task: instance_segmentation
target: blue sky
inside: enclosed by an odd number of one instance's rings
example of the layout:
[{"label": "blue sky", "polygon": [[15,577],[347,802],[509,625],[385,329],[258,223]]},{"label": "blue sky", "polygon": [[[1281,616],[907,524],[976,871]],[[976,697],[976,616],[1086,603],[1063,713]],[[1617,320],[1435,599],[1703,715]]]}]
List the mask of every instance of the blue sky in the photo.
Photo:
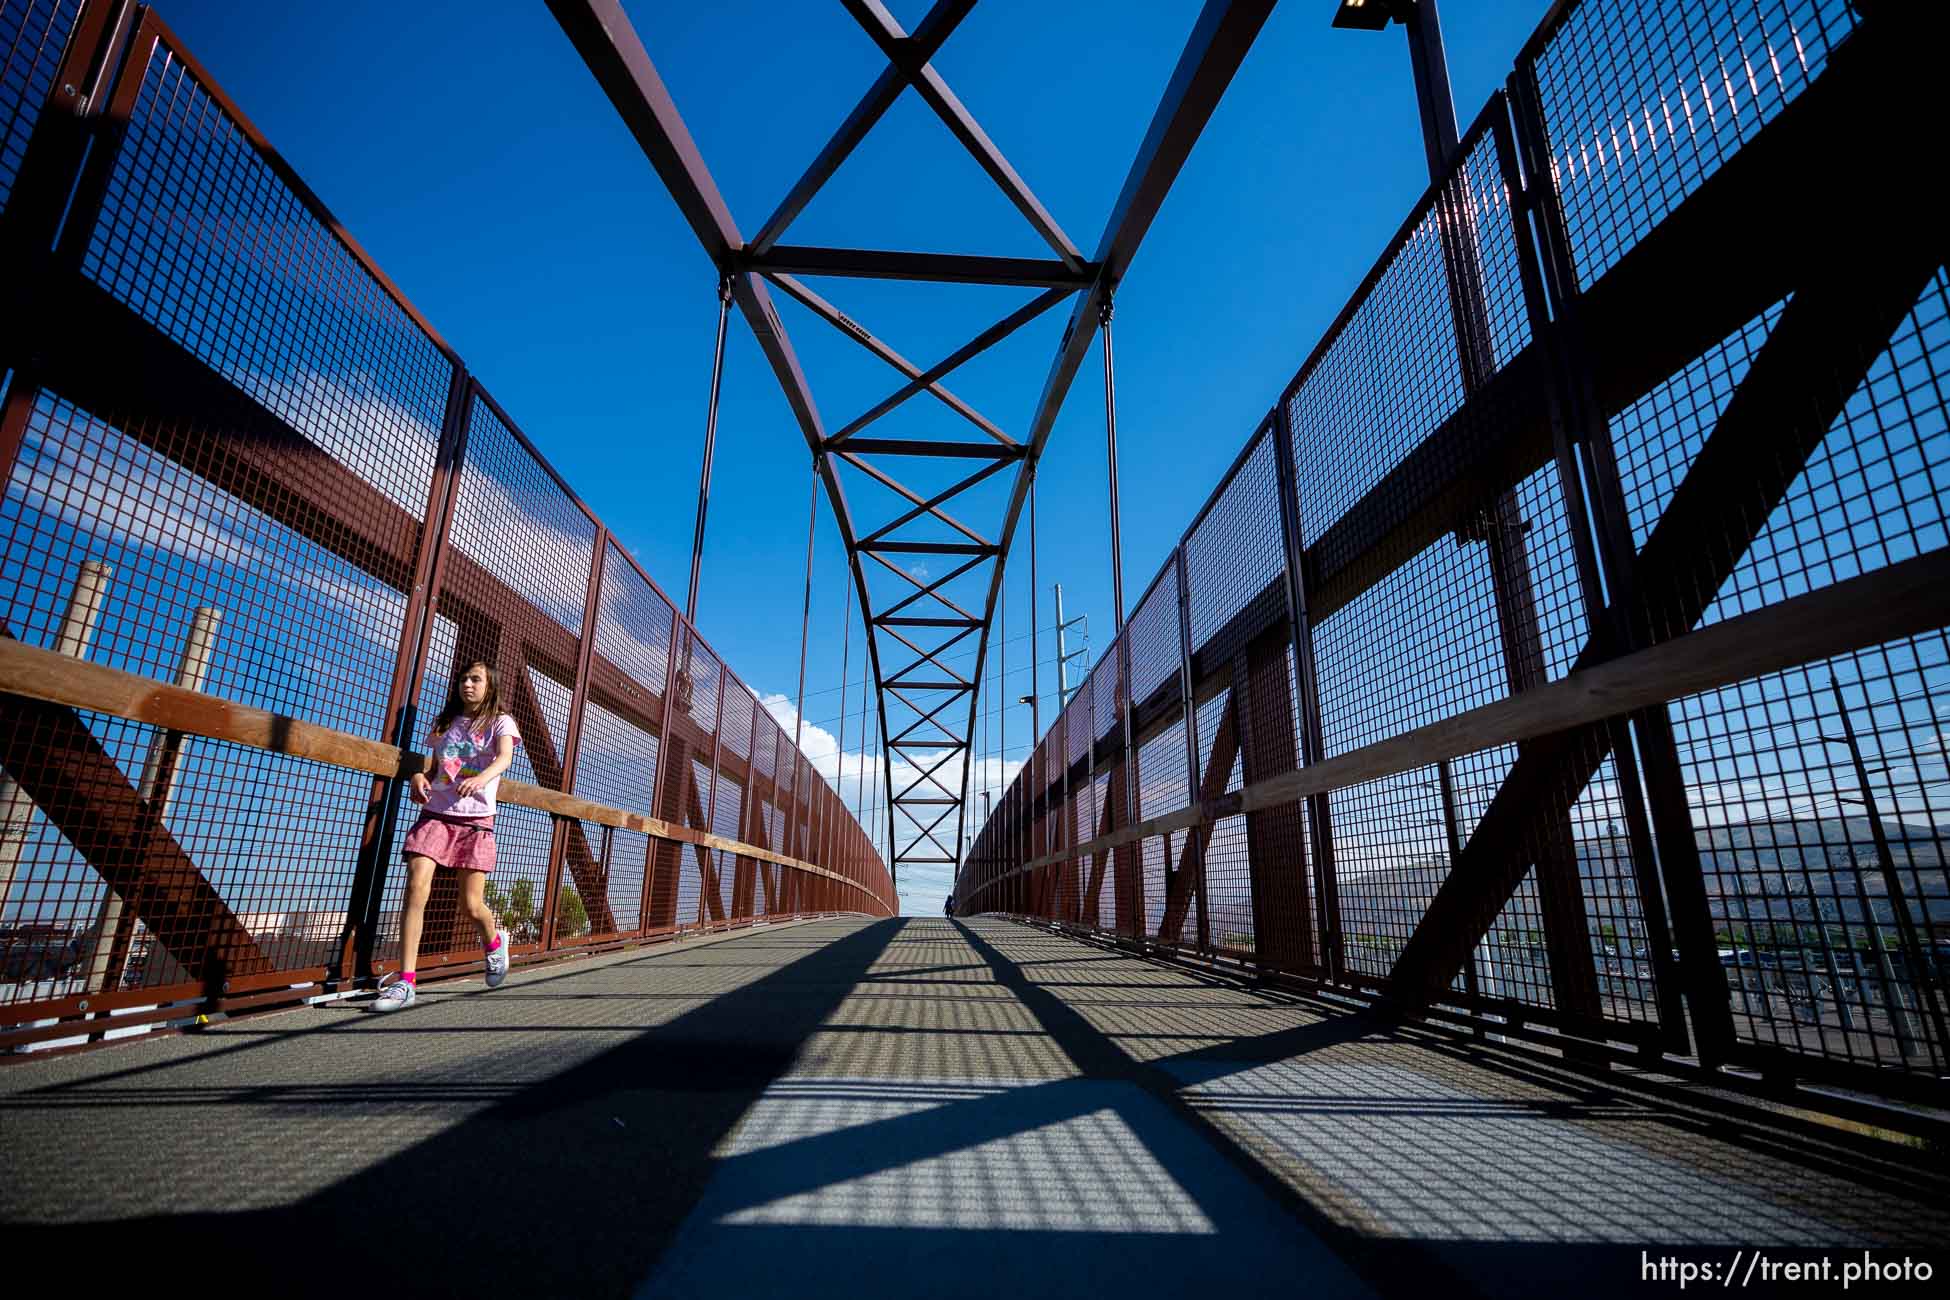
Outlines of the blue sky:
[{"label": "blue sky", "polygon": [[[240,21],[235,4],[187,0],[158,10],[599,515],[670,592],[685,586],[715,311],[713,272],[651,170],[542,4],[268,6]],[[1134,599],[1262,413],[1350,292],[1426,182],[1404,36],[1333,31],[1325,2],[1277,9],[1194,153],[1122,288],[1115,322],[1127,594]],[[1037,4],[984,0],[944,48],[935,64],[1076,244],[1093,248],[1198,5]],[[628,6],[744,233],[753,233],[883,64],[876,49],[838,5],[729,3],[709,6]],[[809,468],[802,438],[751,337],[733,317],[699,622],[729,664],[761,694],[794,692]],[[791,242],[1040,255],[1041,243],[910,90],[791,229]],[[1044,626],[1050,582],[1062,581],[1068,610],[1089,615],[1096,649],[1110,628],[1100,363],[1093,354],[1058,421],[1041,473]],[[1026,291],[825,280],[814,287],[911,359],[928,364],[1025,299]],[[1444,20],[1459,116],[1466,122],[1504,76],[1543,4],[1450,4]],[[954,378],[954,390],[1012,434],[1027,425],[1068,309],[1060,308]],[[795,306],[782,308],[830,428],[898,385],[893,372]],[[837,730],[845,571],[822,506],[808,678],[808,720]],[[1012,635],[1028,630],[1025,533],[1008,580]],[[1026,708],[1008,718],[1010,751],[1030,741]],[[895,3],[894,14],[911,28],[926,6]]]}]

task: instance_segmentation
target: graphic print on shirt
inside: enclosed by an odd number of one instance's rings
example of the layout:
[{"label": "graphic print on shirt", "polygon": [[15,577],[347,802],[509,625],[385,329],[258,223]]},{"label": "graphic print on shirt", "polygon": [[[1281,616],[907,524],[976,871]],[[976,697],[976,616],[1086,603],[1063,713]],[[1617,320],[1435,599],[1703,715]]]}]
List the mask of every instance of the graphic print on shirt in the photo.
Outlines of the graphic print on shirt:
[{"label": "graphic print on shirt", "polygon": [[427,807],[429,811],[460,816],[491,817],[494,813],[499,774],[473,795],[461,795],[456,787],[465,779],[478,776],[493,763],[499,740],[505,736],[519,746],[522,740],[512,718],[504,713],[487,724],[463,717],[456,720],[444,731],[429,735],[429,746],[435,761]]},{"label": "graphic print on shirt", "polygon": [[435,783],[452,785],[467,777],[479,775],[489,760],[483,758],[487,737],[485,732],[476,733],[458,728],[453,728],[442,738],[439,752],[441,780]]}]

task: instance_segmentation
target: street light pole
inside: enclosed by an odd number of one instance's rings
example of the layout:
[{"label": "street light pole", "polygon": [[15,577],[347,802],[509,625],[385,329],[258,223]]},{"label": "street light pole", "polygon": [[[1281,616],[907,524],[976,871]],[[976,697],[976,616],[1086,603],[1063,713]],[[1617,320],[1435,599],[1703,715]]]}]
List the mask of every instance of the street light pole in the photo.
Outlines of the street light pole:
[{"label": "street light pole", "polygon": [[1029,468],[1028,494],[1029,498],[1031,625],[1031,688],[1029,699],[1032,715],[1032,742],[1041,740],[1040,709],[1039,598],[1036,488],[1037,466],[1033,461]]}]

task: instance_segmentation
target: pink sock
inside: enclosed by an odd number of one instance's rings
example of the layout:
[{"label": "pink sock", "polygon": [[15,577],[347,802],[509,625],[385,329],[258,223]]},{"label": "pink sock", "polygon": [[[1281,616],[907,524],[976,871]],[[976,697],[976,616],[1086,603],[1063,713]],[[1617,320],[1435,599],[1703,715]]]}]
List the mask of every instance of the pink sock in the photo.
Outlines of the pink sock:
[{"label": "pink sock", "polygon": [[498,932],[486,947],[486,951],[491,953],[499,949],[501,945],[501,939]]},{"label": "pink sock", "polygon": [[401,982],[410,985],[415,985],[417,978],[416,972],[408,971],[402,971],[399,977]]}]

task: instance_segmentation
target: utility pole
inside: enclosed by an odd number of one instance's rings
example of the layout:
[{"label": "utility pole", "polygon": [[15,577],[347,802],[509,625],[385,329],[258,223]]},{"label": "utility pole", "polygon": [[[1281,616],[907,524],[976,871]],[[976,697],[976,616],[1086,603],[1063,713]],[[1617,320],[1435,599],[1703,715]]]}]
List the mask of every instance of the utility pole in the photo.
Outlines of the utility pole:
[{"label": "utility pole", "polygon": [[[1059,660],[1058,668],[1059,684],[1059,712],[1066,707],[1072,692],[1068,682],[1068,666],[1070,659],[1079,655],[1087,657],[1088,649],[1087,615],[1079,615],[1077,619],[1066,622],[1063,615],[1061,584],[1054,584],[1054,592],[1057,644]],[[1070,626],[1081,624],[1083,628],[1083,644],[1079,651],[1072,653],[1066,649],[1065,633]]]}]

